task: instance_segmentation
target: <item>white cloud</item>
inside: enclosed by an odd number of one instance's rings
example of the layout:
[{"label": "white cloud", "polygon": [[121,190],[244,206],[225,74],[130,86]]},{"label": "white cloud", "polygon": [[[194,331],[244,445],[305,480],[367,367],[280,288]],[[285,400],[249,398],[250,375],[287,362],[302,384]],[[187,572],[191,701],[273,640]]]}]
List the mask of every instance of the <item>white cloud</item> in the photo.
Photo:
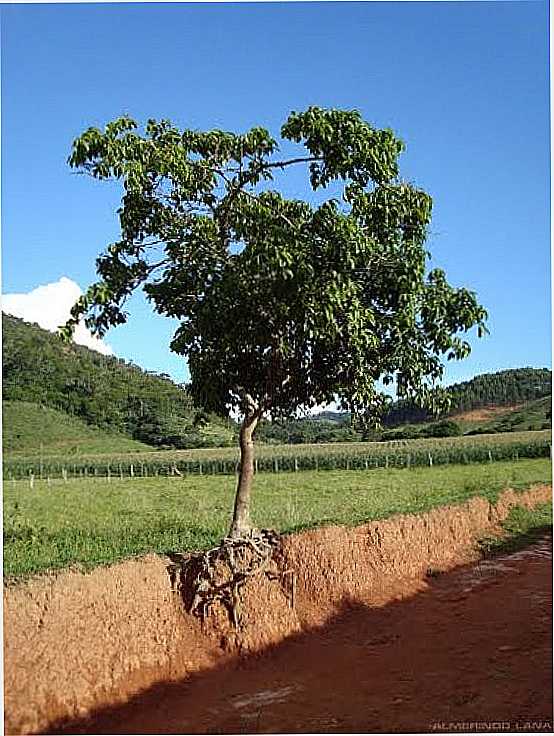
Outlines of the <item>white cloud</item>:
[{"label": "white cloud", "polygon": [[[2,295],[2,311],[13,316],[19,317],[27,322],[36,323],[41,327],[52,332],[56,332],[58,328],[66,322],[70,315],[71,308],[82,293],[78,284],[63,275],[57,282],[40,286],[28,293]],[[112,355],[113,351],[110,346],[92,335],[82,322],[75,329],[74,338],[75,343],[85,346],[106,355]]]},{"label": "white cloud", "polygon": [[335,412],[339,413],[345,411],[340,408],[338,402],[334,401],[329,404],[324,404],[318,405],[311,410],[310,413],[312,415],[316,415],[324,411]]}]

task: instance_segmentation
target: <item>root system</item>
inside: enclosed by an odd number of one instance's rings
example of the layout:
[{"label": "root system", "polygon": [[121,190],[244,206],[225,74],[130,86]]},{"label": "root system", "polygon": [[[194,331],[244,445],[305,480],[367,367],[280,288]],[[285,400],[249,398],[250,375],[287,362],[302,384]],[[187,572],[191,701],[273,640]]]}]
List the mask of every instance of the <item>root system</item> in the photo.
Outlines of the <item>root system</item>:
[{"label": "root system", "polygon": [[172,564],[167,567],[173,590],[180,594],[188,612],[205,621],[213,605],[220,603],[224,606],[235,629],[241,629],[241,592],[246,582],[256,576],[264,575],[270,580],[276,580],[285,588],[285,582],[288,578],[288,593],[291,607],[294,607],[295,580],[293,570],[280,571],[278,556],[280,548],[280,537],[274,530],[262,530],[252,530],[248,536],[224,538],[218,546],[205,552],[185,554],[171,554]]}]

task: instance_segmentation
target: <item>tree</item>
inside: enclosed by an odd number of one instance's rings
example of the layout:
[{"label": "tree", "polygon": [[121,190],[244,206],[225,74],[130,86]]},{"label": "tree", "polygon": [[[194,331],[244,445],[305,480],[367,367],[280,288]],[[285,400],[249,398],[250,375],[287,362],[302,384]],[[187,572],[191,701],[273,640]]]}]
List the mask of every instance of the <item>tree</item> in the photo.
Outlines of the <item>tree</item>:
[{"label": "tree", "polygon": [[461,426],[452,420],[443,420],[443,421],[430,425],[426,433],[427,436],[434,437],[445,437],[460,436],[462,433]]},{"label": "tree", "polygon": [[[430,195],[399,178],[398,157],[405,146],[390,130],[380,130],[365,122],[358,112],[311,107],[302,113],[292,112],[280,131],[288,149],[300,143],[302,151],[284,155],[268,131],[258,126],[245,133],[181,131],[167,121],[149,120],[142,135],[134,121],[126,117],[108,123],[103,131],[90,127],[73,144],[69,165],[97,179],[119,179],[125,188],[119,213],[121,238],[96,260],[99,277],[75,305],[64,331],[66,338],[84,315],[87,326],[101,337],[109,327],[125,322],[124,301],[141,286],[158,313],[181,320],[170,348],[188,359],[195,402],[210,412],[241,414],[240,471],[230,536],[240,538],[251,532],[249,510],[254,464],[253,434],[261,417],[284,418],[334,400],[363,421],[377,421],[389,401],[377,384],[395,382],[398,396],[437,411],[447,404],[447,393],[437,385],[443,373],[443,359],[462,359],[471,351],[462,335],[474,326],[482,336],[487,315],[472,291],[450,286],[442,269],[427,270],[426,238],[433,204]],[[283,193],[287,172],[300,165],[306,169],[314,195],[312,201],[288,198]],[[320,196],[330,186],[336,196]]]}]

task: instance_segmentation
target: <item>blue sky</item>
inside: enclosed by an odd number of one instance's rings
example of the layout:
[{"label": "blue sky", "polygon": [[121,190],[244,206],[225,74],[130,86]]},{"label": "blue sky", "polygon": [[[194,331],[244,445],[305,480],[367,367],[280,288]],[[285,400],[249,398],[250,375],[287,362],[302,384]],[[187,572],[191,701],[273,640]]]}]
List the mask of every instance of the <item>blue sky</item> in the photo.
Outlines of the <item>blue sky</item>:
[{"label": "blue sky", "polygon": [[[408,145],[400,161],[402,176],[428,191],[434,198],[434,216],[429,244],[434,264],[444,268],[451,283],[474,289],[490,313],[490,338],[472,341],[475,350],[467,361],[448,365],[447,381],[462,380],[482,372],[527,365],[550,366],[550,313],[548,5],[544,2],[382,2],[158,4],[2,5],[2,277],[4,294],[25,294],[66,277],[83,287],[95,280],[94,259],[118,234],[119,187],[72,174],[66,164],[72,140],[90,125],[100,126],[125,112],[143,123],[148,117],[167,118],[185,128],[242,130],[261,124],[276,134],[289,112],[312,106],[356,108],[375,126],[392,128]],[[131,302],[129,323],[110,332],[106,339],[116,354],[151,370],[167,372],[180,382],[188,377],[183,360],[169,353],[168,344],[176,323],[153,315],[140,297]],[[309,193],[298,175],[288,189],[298,197]]]}]

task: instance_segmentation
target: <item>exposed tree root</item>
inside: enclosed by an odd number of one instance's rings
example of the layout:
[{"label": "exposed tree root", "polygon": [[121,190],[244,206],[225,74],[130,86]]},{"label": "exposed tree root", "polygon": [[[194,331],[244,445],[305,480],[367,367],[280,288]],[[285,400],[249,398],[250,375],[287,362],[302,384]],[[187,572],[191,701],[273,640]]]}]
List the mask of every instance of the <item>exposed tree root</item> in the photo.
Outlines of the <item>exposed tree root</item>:
[{"label": "exposed tree root", "polygon": [[241,626],[241,590],[248,580],[258,575],[264,575],[271,580],[277,580],[283,585],[285,576],[290,576],[289,594],[290,606],[294,607],[295,577],[291,570],[280,571],[275,557],[280,547],[280,537],[275,531],[263,529],[251,531],[248,535],[236,538],[227,537],[222,540],[219,546],[202,553],[192,553],[183,555],[173,554],[169,555],[173,563],[167,567],[173,589],[180,593],[187,610],[203,620],[207,617],[212,606],[218,602],[224,606],[228,613],[233,626],[238,630]]}]

